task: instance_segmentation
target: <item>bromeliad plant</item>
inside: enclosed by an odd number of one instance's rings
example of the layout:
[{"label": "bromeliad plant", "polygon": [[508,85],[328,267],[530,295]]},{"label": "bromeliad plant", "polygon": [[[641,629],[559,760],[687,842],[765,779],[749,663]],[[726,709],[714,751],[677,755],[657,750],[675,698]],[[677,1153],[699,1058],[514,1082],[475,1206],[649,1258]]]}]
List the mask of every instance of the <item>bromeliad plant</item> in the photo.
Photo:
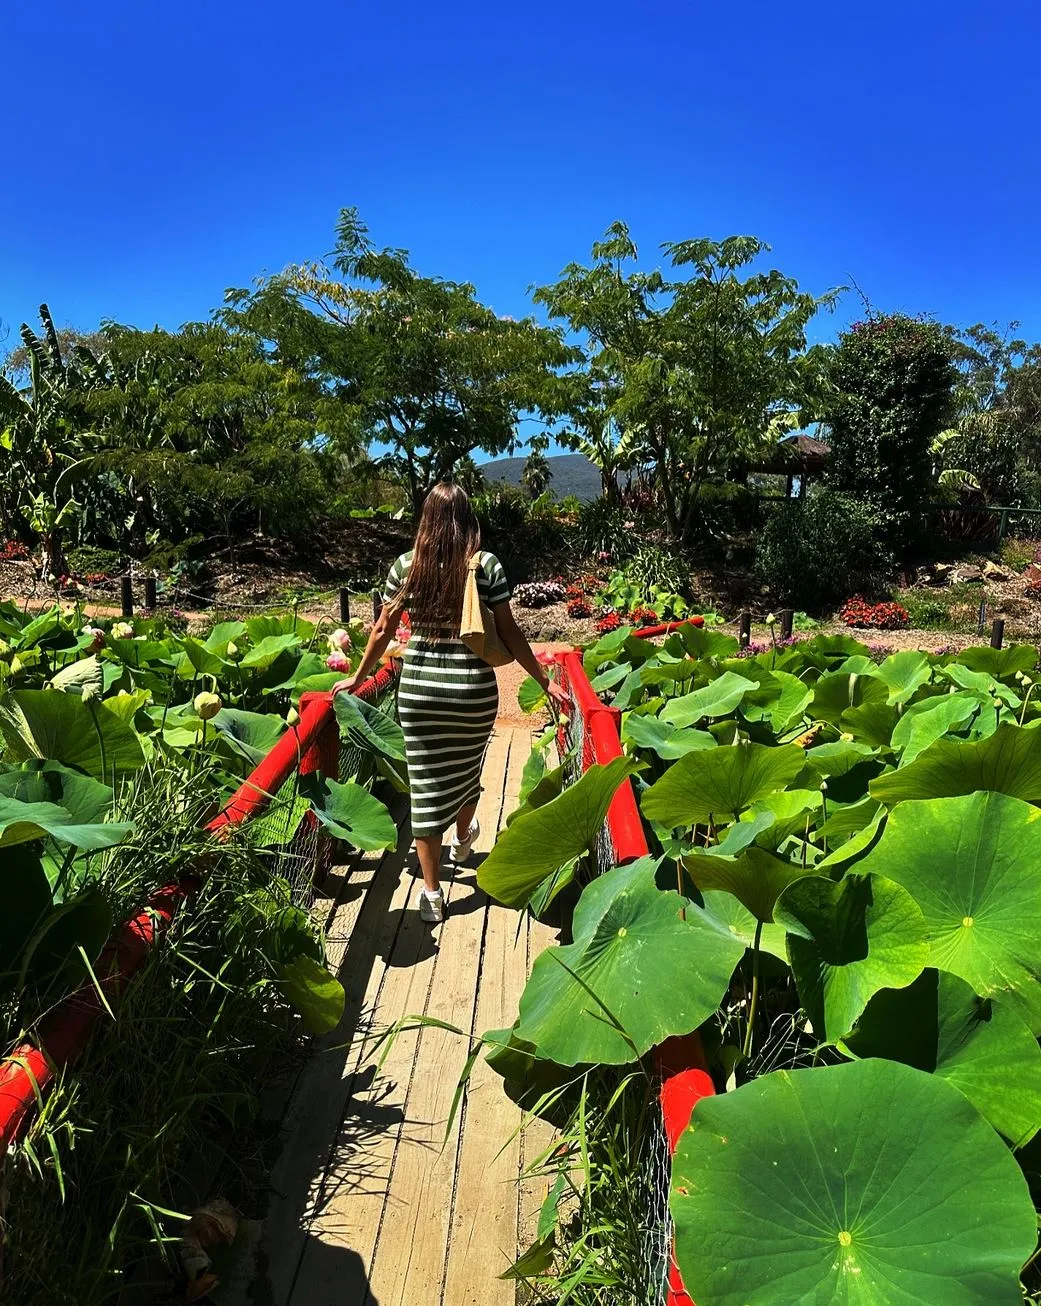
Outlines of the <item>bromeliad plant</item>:
[{"label": "bromeliad plant", "polygon": [[[584,654],[586,668],[603,699],[621,709],[625,757],[563,789],[563,772],[538,778],[479,872],[480,884],[501,901],[543,913],[564,884],[582,884],[570,940],[537,959],[513,1028],[487,1036],[510,1092],[532,1110],[558,1114],[595,1066],[651,1075],[650,1052],[667,1038],[700,1029],[719,1095],[699,1103],[675,1153],[671,1183],[676,1252],[688,1291],[700,1306],[809,1301],[1014,1303],[1034,1284],[1036,1143],[1041,1127],[1041,881],[1041,705],[1036,700],[1036,650],[973,648],[939,655],[907,650],[881,659],[848,636],[825,636],[739,658],[737,641],[717,631],[684,627],[655,649],[623,628],[606,634]],[[651,857],[588,878],[606,804],[627,775],[636,788]],[[573,1259],[576,1235],[597,1244],[595,1228],[576,1234],[565,1219],[533,1279],[547,1285]],[[596,1301],[568,1287],[559,1300]]]}]

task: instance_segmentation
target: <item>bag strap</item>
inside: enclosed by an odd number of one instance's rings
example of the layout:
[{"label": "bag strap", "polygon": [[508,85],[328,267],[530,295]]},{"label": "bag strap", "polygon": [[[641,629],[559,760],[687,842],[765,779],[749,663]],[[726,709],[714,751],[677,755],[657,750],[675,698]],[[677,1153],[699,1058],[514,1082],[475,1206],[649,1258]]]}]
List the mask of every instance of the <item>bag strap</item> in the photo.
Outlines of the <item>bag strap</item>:
[{"label": "bag strap", "polygon": [[481,565],[482,561],[482,555],[481,551],[477,551],[469,560],[468,565],[468,570],[475,573]]}]

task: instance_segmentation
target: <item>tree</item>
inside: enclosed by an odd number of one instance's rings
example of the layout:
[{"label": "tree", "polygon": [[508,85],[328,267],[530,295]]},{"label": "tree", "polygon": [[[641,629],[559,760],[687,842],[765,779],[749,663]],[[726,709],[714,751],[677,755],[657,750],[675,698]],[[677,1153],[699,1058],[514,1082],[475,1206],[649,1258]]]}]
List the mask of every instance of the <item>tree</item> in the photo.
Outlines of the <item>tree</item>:
[{"label": "tree", "polygon": [[0,475],[6,530],[35,535],[41,542],[41,572],[45,579],[62,575],[66,570],[63,534],[80,507],[74,495],[75,482],[89,464],[92,442],[83,405],[83,390],[98,366],[98,359],[86,348],[77,344],[66,359],[47,304],[40,305],[42,336],[24,323],[20,329],[26,361],[27,384],[22,387],[0,374]]},{"label": "tree", "polygon": [[521,475],[521,482],[532,500],[539,498],[547,489],[552,478],[552,472],[545,452],[548,442],[544,437],[537,437],[531,440],[530,450]]},{"label": "tree", "polygon": [[418,275],[404,250],[376,249],[354,208],[341,211],[331,269],[323,263],[296,265],[259,282],[254,291],[230,290],[224,320],[270,340],[273,357],[302,375],[318,379],[342,405],[342,424],[330,437],[382,449],[382,463],[403,479],[417,511],[430,487],[478,448],[494,454],[514,449],[519,418],[537,414],[550,421],[561,411],[564,399],[556,371],[575,358],[558,331],[499,315],[478,301],[473,285]]},{"label": "tree", "polygon": [[720,242],[701,238],[662,246],[678,278],[669,280],[659,271],[624,271],[639,256],[626,226],[618,221],[592,249],[592,265],[570,264],[557,283],[537,289],[535,299],[585,339],[585,368],[573,378],[573,408],[584,431],[573,438],[614,443],[614,432],[633,433],[651,460],[668,527],[678,542],[689,543],[697,520],[696,507],[703,484],[770,444],[779,429],[797,426],[802,412],[819,401],[821,351],[807,350],[806,325],[821,307],[832,305],[836,292],[815,299],[778,271],[740,273],[770,248],[753,237],[731,237]]},{"label": "tree", "polygon": [[[187,324],[176,332],[106,325],[104,366],[87,399],[97,435],[92,469],[102,487],[107,474],[111,530],[127,532],[125,543],[139,552],[150,537],[176,540],[194,532],[210,533],[216,519],[230,543],[236,532],[257,528],[292,537],[307,531],[328,498],[329,481],[335,471],[333,459],[320,441],[332,402],[315,383],[271,361],[261,340],[213,322]],[[117,494],[112,498],[111,473],[118,469]]]},{"label": "tree", "polygon": [[831,356],[830,378],[833,386],[825,417],[831,433],[830,479],[834,487],[867,501],[882,518],[885,539],[900,553],[907,553],[916,542],[923,504],[929,499],[933,472],[932,449],[940,432],[948,426],[953,412],[956,375],[949,336],[939,325],[899,314],[870,316],[842,334]]}]

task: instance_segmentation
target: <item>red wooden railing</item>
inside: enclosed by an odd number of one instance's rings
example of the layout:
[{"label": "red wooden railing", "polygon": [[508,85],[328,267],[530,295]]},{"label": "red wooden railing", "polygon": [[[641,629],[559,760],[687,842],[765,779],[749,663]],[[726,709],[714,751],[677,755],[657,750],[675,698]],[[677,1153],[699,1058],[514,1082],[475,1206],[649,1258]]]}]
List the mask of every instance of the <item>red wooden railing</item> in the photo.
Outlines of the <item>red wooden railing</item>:
[{"label": "red wooden railing", "polygon": [[[200,867],[180,880],[157,889],[133,918],[123,924],[103,950],[94,967],[98,985],[85,984],[44,1017],[32,1041],[23,1043],[0,1062],[0,1150],[16,1140],[57,1074],[80,1055],[100,1015],[112,1004],[171,925],[182,902],[201,886],[206,867]],[[301,694],[299,722],[280,738],[207,828],[219,838],[221,830],[259,815],[294,772],[305,774],[319,770],[336,777],[338,773],[339,736],[330,693]],[[398,664],[390,663],[361,685],[358,695],[369,700],[380,696],[395,680]]]},{"label": "red wooden railing", "polygon": [[[660,1105],[670,1153],[674,1153],[680,1137],[689,1124],[694,1107],[701,1098],[715,1094],[699,1034],[695,1033],[670,1039],[656,1050],[657,1069],[662,1082]],[[602,703],[585,673],[581,654],[574,651],[556,656],[562,683],[569,692],[576,713],[581,716],[582,770],[593,764],[605,764],[623,755],[620,737],[621,712]],[[628,779],[617,790],[607,815],[607,830],[615,864],[624,865],[650,853],[632,785]],[[667,1306],[694,1306],[673,1257],[670,1266]],[[671,623],[634,632],[640,638],[653,638],[668,633],[684,623]]]}]

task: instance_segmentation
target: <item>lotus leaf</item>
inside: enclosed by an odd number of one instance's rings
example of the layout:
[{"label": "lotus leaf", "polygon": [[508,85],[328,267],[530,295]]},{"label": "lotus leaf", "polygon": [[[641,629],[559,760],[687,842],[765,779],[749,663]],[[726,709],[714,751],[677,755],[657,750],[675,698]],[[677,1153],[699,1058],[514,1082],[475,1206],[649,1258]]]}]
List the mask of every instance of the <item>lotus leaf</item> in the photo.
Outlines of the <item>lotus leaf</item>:
[{"label": "lotus leaf", "polygon": [[706,912],[747,948],[753,947],[758,924],[760,927],[760,951],[772,955],[787,966],[788,962],[785,930],[780,926],[771,923],[761,924],[731,893],[720,891],[708,891],[700,896]]},{"label": "lotus leaf", "polygon": [[905,988],[928,966],[930,953],[923,913],[911,895],[898,884],[879,875],[848,875],[838,883],[819,875],[799,880],[784,890],[774,910],[774,920],[787,929],[789,957],[803,1006],[819,1039],[836,1040],[851,1030],[872,996],[882,988]]},{"label": "lotus leaf", "polygon": [[721,821],[735,816],[755,801],[790,783],[803,768],[806,760],[801,749],[791,745],[771,747],[751,742],[689,754],[679,760],[642,796],[641,807],[646,816],[670,828],[686,827],[715,818]]},{"label": "lotus leaf", "polygon": [[745,947],[700,908],[679,895],[656,887],[654,866],[638,863],[602,874],[585,889],[575,911],[572,944],[548,949],[537,958],[521,1001],[517,1036],[533,1045],[540,1056],[566,1066],[584,1063],[622,1064],[633,1060],[671,1035],[690,1033],[718,1007]]},{"label": "lotus leaf", "polygon": [[910,705],[892,732],[892,747],[901,751],[902,764],[907,765],[933,742],[952,731],[966,727],[980,711],[979,699],[971,693],[956,693],[928,699]]},{"label": "lotus leaf", "polygon": [[1038,943],[1041,933],[1041,810],[1005,794],[983,791],[958,797],[903,803],[891,813],[878,844],[859,865],[859,870],[888,877],[905,887],[922,909],[931,950],[931,966],[961,976],[983,997],[1005,997],[1017,1006],[1035,1034],[1041,1031],[1041,993]]},{"label": "lotus leaf", "polygon": [[95,702],[85,702],[75,695],[28,689],[9,692],[0,699],[0,730],[10,759],[20,761],[33,758],[52,759],[81,770],[98,779],[110,781],[140,768],[145,762],[139,738],[131,728]]},{"label": "lotus leaf", "polygon": [[301,791],[312,801],[317,817],[333,836],[363,850],[394,849],[397,842],[397,827],[386,806],[362,786],[352,781],[343,784],[312,773],[301,778]]},{"label": "lotus leaf", "polygon": [[264,758],[286,729],[286,723],[282,718],[270,714],[249,712],[238,709],[222,708],[212,719],[210,724],[228,743],[233,750],[255,766]]},{"label": "lotus leaf", "polygon": [[623,741],[637,747],[650,749],[664,759],[676,759],[689,753],[716,747],[717,743],[711,734],[691,728],[678,728],[658,716],[633,713],[626,715],[621,731]]},{"label": "lotus leaf", "polygon": [[757,920],[767,923],[772,921],[775,904],[780,894],[798,878],[814,875],[813,868],[803,868],[801,864],[784,860],[761,848],[751,847],[734,857],[713,855],[695,850],[683,858],[683,865],[701,892],[717,890],[732,893]]},{"label": "lotus leaf", "polygon": [[679,727],[692,725],[699,720],[726,716],[733,712],[748,692],[756,688],[756,682],[731,672],[726,672],[706,685],[688,694],[670,700],[661,713],[661,720]]},{"label": "lotus leaf", "polygon": [[1003,723],[990,737],[969,741],[938,740],[917,756],[914,761],[872,781],[871,794],[890,807],[904,801],[964,795],[983,790],[999,792],[1031,802],[1041,801],[1041,731]]},{"label": "lotus leaf", "polygon": [[285,997],[299,1013],[307,1030],[316,1035],[328,1034],[338,1025],[343,1015],[345,1004],[345,992],[340,981],[312,957],[305,954],[297,957],[280,970]]},{"label": "lotus leaf", "polygon": [[966,982],[954,975],[928,968],[913,984],[902,990],[883,989],[872,998],[846,1044],[856,1056],[895,1059],[941,1076],[964,1093],[982,1115],[1017,1148],[1026,1144],[1041,1127],[1041,1049],[1023,1019],[1007,1003],[980,998]]},{"label": "lotus leaf", "polygon": [[833,724],[838,724],[843,714],[850,710],[868,704],[887,705],[887,690],[885,684],[875,676],[830,672],[817,679],[809,709],[810,716],[815,720],[823,720]]},{"label": "lotus leaf", "polygon": [[404,736],[400,726],[393,718],[379,708],[351,694],[339,693],[333,700],[335,712],[341,731],[355,746],[400,762],[405,760]]},{"label": "lotus leaf", "polygon": [[593,765],[576,783],[542,806],[521,815],[501,832],[493,848],[478,869],[478,884],[492,897],[508,906],[525,907],[541,883],[592,846],[603,824],[615,792],[636,765],[631,759],[617,758],[604,766]]},{"label": "lotus leaf", "polygon": [[687,1289],[702,1306],[778,1306],[782,1303],[858,1306],[1011,1306],[1021,1302],[1019,1270],[1036,1246],[1036,1218],[1025,1180],[1009,1149],[958,1091],[938,1077],[895,1062],[868,1060],[847,1065],[771,1073],[726,1095],[701,1099],[675,1153],[671,1197],[677,1260]]},{"label": "lotus leaf", "polygon": [[902,705],[910,701],[918,690],[931,679],[932,665],[924,653],[912,650],[907,650],[890,655],[872,673],[883,682],[889,691],[887,701],[888,705]]}]

